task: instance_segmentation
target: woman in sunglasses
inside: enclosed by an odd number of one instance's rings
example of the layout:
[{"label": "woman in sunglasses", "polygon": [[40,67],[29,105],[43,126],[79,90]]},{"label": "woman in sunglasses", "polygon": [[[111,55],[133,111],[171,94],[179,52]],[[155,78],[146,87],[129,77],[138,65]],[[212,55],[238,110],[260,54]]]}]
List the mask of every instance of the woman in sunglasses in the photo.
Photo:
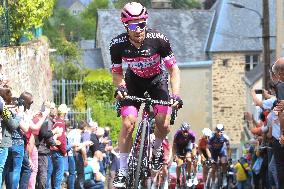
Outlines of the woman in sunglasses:
[{"label": "woman in sunglasses", "polygon": [[[167,101],[170,100],[168,88],[168,77],[166,68],[170,76],[172,92],[172,98],[176,107],[180,109],[182,102],[180,95],[180,76],[179,69],[169,41],[165,35],[155,30],[149,29],[147,25],[148,14],[146,8],[139,3],[132,2],[125,5],[121,12],[121,20],[125,28],[126,32],[119,35],[111,40],[110,47],[110,51],[112,66],[113,81],[117,89],[115,95],[116,98],[123,98],[127,95],[143,97],[146,90],[152,99]],[[137,118],[140,103],[127,101],[122,106],[121,112],[122,118],[122,128],[120,132],[119,142],[120,160],[120,170],[114,181],[114,186],[118,188],[124,188],[127,175],[127,161],[132,144],[132,135]],[[155,130],[155,140],[153,143],[153,169],[159,170],[163,162],[162,160],[161,145],[170,130],[169,127],[169,120],[171,108],[167,106],[156,105],[154,108],[156,125]],[[126,63],[128,66],[124,78],[123,74],[122,63]]]}]

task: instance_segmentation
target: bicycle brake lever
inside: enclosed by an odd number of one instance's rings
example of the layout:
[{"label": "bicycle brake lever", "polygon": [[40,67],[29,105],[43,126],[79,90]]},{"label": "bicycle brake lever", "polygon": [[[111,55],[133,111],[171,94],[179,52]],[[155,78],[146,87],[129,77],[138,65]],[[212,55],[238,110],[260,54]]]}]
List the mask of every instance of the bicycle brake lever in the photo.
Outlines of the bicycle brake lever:
[{"label": "bicycle brake lever", "polygon": [[170,125],[173,125],[175,121],[177,114],[178,109],[177,108],[173,108],[172,111],[170,123]]}]

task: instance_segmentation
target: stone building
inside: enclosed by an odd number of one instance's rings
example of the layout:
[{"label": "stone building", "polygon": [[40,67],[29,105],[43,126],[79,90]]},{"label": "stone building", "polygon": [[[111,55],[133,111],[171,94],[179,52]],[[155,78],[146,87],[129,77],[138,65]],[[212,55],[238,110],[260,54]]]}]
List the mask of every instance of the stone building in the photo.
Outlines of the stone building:
[{"label": "stone building", "polygon": [[72,15],[77,15],[81,13],[86,7],[89,2],[77,0],[58,0],[56,6],[56,7],[61,8],[65,8],[69,10]]},{"label": "stone building", "polygon": [[[178,128],[181,122],[186,121],[190,123],[195,131],[200,135],[202,128],[207,127],[214,129],[217,123],[223,123],[225,127],[226,133],[230,136],[234,154],[238,155],[241,141],[245,140],[243,115],[245,111],[254,111],[250,96],[250,87],[255,86],[261,86],[262,68],[262,44],[260,19],[254,12],[244,9],[239,9],[229,4],[230,0],[218,0],[210,10],[189,10],[167,9],[149,9],[148,27],[156,29],[166,35],[170,41],[179,66],[181,70],[181,95],[184,101],[184,108],[179,111],[177,122],[173,127],[173,131]],[[108,49],[110,40],[119,34],[125,31],[120,21],[120,10],[98,10],[98,28],[96,42],[97,47],[101,49],[105,68],[109,68],[111,63]],[[258,0],[235,0],[235,2],[246,6],[257,11],[262,12],[262,3]],[[275,0],[270,1],[270,15],[271,36],[275,35]],[[272,60],[274,59],[275,49],[275,39],[271,38],[271,44]],[[112,30],[106,30],[104,25],[112,25]]]}]

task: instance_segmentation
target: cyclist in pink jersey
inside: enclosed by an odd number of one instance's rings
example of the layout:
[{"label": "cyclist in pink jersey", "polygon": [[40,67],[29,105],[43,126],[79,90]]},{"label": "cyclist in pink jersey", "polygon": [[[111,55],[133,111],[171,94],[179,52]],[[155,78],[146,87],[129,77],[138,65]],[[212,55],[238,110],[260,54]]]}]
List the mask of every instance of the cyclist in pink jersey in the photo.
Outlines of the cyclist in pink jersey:
[{"label": "cyclist in pink jersey", "polygon": [[[139,3],[133,2],[126,4],[122,10],[121,15],[121,20],[126,30],[126,32],[119,35],[111,40],[110,47],[110,52],[112,64],[112,68],[113,82],[117,88],[115,97],[120,99],[127,95],[143,97],[146,90],[152,99],[167,101],[171,99],[175,102],[173,106],[180,107],[182,103],[180,96],[180,78],[179,69],[176,63],[176,60],[171,48],[169,41],[165,35],[155,30],[147,28],[147,22],[148,14],[146,8]],[[132,144],[132,135],[137,118],[140,103],[128,101],[124,101],[121,108],[122,120],[122,128],[119,135],[120,165],[120,169],[114,181],[114,186],[118,188],[125,188],[127,173],[127,161]],[[153,143],[153,155],[152,159],[153,169],[159,170],[163,162],[161,146],[162,142],[169,132],[169,120],[171,111],[171,107],[158,105],[154,105],[156,127],[155,130],[155,140]],[[172,91],[172,98],[169,97],[168,82],[168,75],[169,73]],[[123,63],[129,65],[124,76],[122,66]]]}]

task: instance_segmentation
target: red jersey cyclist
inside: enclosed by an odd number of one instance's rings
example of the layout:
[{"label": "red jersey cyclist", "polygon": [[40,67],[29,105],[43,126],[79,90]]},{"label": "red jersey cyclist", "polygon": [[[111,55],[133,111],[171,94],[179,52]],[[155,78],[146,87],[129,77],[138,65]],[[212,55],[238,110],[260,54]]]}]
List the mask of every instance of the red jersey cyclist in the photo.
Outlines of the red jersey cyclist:
[{"label": "red jersey cyclist", "polygon": [[[182,123],[180,128],[176,133],[174,137],[172,154],[173,152],[173,159],[176,161],[177,165],[176,172],[177,178],[177,182],[178,188],[180,185],[180,181],[181,167],[185,160],[187,163],[187,174],[188,186],[190,187],[193,185],[197,185],[198,183],[197,176],[196,178],[197,166],[196,149],[197,145],[195,145],[195,141],[196,137],[194,132],[190,129],[190,125],[188,123],[184,122],[185,123]],[[191,179],[191,174],[192,164],[193,162],[194,173],[195,173]]]},{"label": "red jersey cyclist", "polygon": [[213,134],[211,130],[208,128],[204,128],[202,131],[203,136],[199,139],[198,146],[198,151],[201,157],[201,159],[203,167],[202,169],[203,173],[203,181],[206,182],[208,171],[208,166],[207,168],[206,163],[212,162],[211,157],[211,155],[208,144],[209,139],[212,135]]},{"label": "red jersey cyclist", "polygon": [[[130,2],[125,5],[121,12],[121,20],[125,28],[126,32],[119,35],[111,40],[110,47],[110,51],[112,66],[113,83],[117,88],[115,96],[119,99],[127,95],[133,96],[144,97],[144,92],[147,91],[152,99],[166,101],[170,100],[168,88],[168,73],[172,90],[172,98],[175,102],[173,106],[179,107],[182,103],[179,93],[180,87],[180,78],[179,69],[168,38],[163,34],[155,30],[149,29],[147,25],[148,14],[146,8],[139,3],[135,2]],[[120,167],[119,171],[114,180],[114,186],[118,188],[125,188],[128,169],[127,161],[132,145],[132,135],[138,114],[140,103],[124,100],[121,108],[122,122],[122,128],[119,137],[119,147],[120,155],[119,157]],[[159,105],[154,105],[156,127],[154,132],[155,136],[155,140],[153,143],[153,155],[152,159],[153,169],[159,170],[163,163],[161,148],[161,144],[169,132],[169,120],[171,111],[171,107]],[[123,75],[122,62],[128,65],[124,77]]]}]

